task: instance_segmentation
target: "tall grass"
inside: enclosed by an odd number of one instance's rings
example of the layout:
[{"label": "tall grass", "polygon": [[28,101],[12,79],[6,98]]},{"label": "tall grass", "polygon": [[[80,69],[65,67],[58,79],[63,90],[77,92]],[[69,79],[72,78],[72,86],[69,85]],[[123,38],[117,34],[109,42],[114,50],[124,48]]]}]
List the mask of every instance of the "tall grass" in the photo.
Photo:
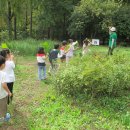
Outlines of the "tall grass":
[{"label": "tall grass", "polygon": [[55,41],[48,40],[44,41],[40,40],[28,39],[26,40],[20,40],[19,42],[19,40],[8,42],[7,41],[7,45],[11,51],[20,55],[31,56],[36,54],[39,47],[44,47],[44,48],[47,54],[54,46],[54,44],[58,43]]}]

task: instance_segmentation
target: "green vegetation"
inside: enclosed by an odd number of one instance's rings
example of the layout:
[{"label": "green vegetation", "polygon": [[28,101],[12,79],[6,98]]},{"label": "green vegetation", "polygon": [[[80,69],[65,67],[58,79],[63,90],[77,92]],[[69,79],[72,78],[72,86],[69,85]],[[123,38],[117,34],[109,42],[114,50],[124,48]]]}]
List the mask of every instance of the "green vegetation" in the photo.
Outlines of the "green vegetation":
[{"label": "green vegetation", "polygon": [[54,41],[48,40],[43,40],[45,41],[39,40],[39,41],[32,39],[26,39],[28,40],[18,41],[20,40],[15,41],[7,42],[8,48],[10,49],[15,53],[19,55],[26,55],[30,56],[28,55],[32,56],[36,55],[38,47],[44,47],[46,53],[47,53],[55,46],[53,45],[59,43]]},{"label": "green vegetation", "polygon": [[[14,99],[13,104],[9,106],[9,110],[12,116],[10,123],[1,126],[1,128],[10,128],[33,130],[51,130],[87,130],[85,129],[93,130],[130,130],[130,109],[129,102],[130,98],[129,89],[129,74],[130,48],[125,48],[119,47],[115,49],[114,55],[110,57],[106,56],[107,52],[107,47],[100,47],[96,46],[89,49],[91,50],[87,56],[79,58],[80,50],[76,52],[76,56],[66,68],[64,64],[62,64],[57,76],[53,77],[48,76],[47,81],[37,82],[37,75],[36,58],[31,51],[32,56],[20,56],[20,55],[16,57],[17,62],[16,67],[16,80],[14,88]],[[91,91],[90,87],[96,87],[92,89],[95,91]],[[111,86],[110,82],[113,81]],[[72,73],[68,73],[69,70]],[[83,86],[83,89],[79,88]],[[37,43],[42,43],[38,41]]]},{"label": "green vegetation", "polygon": [[76,97],[81,94],[87,95],[91,95],[92,97],[96,97],[102,95],[107,95],[111,96],[114,95],[116,96],[122,93],[124,93],[124,90],[130,89],[130,73],[129,75],[130,67],[130,63],[129,65],[130,59],[128,55],[129,54],[124,53],[124,54],[119,51],[120,52],[116,52],[116,54],[109,58],[106,54],[97,52],[92,52],[92,54],[88,56],[84,57],[78,57],[74,58],[71,64],[66,67],[62,68],[64,71],[63,73],[59,72],[55,80],[55,87],[57,91],[58,92],[64,94],[68,96],[72,96]]}]

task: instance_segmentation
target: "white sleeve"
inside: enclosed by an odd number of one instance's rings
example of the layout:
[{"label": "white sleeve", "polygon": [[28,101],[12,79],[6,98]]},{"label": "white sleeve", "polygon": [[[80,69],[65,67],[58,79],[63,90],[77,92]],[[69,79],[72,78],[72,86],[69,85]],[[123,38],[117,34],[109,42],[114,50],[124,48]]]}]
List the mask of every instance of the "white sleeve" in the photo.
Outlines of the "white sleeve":
[{"label": "white sleeve", "polygon": [[58,54],[58,58],[61,58],[62,56],[59,52]]},{"label": "white sleeve", "polygon": [[6,73],[2,72],[1,83],[6,83]]},{"label": "white sleeve", "polygon": [[15,66],[15,65],[13,61],[10,61],[10,65],[14,70]]},{"label": "white sleeve", "polygon": [[77,41],[72,43],[73,46],[77,44],[79,42]]}]

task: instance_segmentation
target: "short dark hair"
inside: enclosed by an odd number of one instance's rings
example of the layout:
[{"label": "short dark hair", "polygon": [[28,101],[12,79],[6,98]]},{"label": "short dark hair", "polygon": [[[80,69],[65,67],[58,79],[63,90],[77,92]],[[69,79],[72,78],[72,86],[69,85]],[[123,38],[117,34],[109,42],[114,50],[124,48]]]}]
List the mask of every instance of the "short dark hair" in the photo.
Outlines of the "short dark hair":
[{"label": "short dark hair", "polygon": [[73,39],[69,39],[69,43],[72,43],[73,41]]},{"label": "short dark hair", "polygon": [[36,53],[41,54],[45,54],[45,52],[43,47],[39,47],[38,52]]},{"label": "short dark hair", "polygon": [[63,46],[64,44],[64,47],[67,43],[67,41],[65,39],[62,43]]},{"label": "short dark hair", "polygon": [[8,49],[3,49],[0,53],[0,55],[4,57],[5,59],[8,53],[9,54],[10,54],[10,50]]},{"label": "short dark hair", "polygon": [[60,45],[59,47],[59,44],[55,44],[57,45],[54,45],[54,49],[59,49]]},{"label": "short dark hair", "polygon": [[86,39],[82,42],[86,44],[84,45],[88,45],[89,43],[90,42]]},{"label": "short dark hair", "polygon": [[6,61],[4,57],[0,55],[0,66],[3,64],[5,64],[5,60]]}]

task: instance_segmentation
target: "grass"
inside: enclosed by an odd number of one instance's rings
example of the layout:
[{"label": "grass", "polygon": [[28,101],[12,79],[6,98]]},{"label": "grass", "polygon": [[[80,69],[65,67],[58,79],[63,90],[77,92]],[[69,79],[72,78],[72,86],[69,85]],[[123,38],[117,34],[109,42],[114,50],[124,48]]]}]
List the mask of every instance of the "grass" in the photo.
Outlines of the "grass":
[{"label": "grass", "polygon": [[19,40],[8,42],[7,41],[7,45],[13,52],[14,53],[24,56],[28,55],[29,56],[33,56],[31,55],[35,56],[37,52],[39,46],[40,47],[44,47],[44,48],[47,54],[53,47],[54,45],[55,44],[59,42],[48,40],[44,41],[40,40],[39,41],[32,39],[26,39],[28,40],[19,41]]},{"label": "grass", "polygon": [[[34,57],[32,51],[30,56],[19,56],[15,59],[17,60],[15,75],[16,73],[16,81],[14,87],[14,98],[13,103],[9,106],[9,110],[12,116],[11,122],[5,124],[0,127],[0,130],[10,129],[29,130],[130,130],[130,106],[129,102],[130,100],[130,96],[129,91],[126,91],[122,97],[106,97],[95,99],[84,98],[81,94],[78,99],[67,98],[63,95],[58,95],[53,88],[53,84],[50,76],[46,81],[38,82],[37,79],[37,74],[36,57]],[[91,53],[96,52],[106,55],[107,49],[106,47],[90,47]],[[117,48],[114,53],[128,54],[128,60],[130,56],[130,48]],[[77,53],[78,56],[81,51],[80,49]],[[20,42],[15,43],[20,45]],[[21,44],[25,44],[22,41]],[[36,49],[37,46],[33,47]]]}]

